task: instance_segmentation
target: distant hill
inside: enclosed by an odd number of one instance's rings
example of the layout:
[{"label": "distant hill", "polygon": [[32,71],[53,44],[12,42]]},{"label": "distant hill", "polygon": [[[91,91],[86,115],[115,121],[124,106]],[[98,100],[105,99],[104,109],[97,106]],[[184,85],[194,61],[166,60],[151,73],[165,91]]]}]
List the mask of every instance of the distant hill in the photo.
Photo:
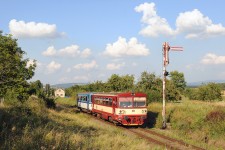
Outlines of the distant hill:
[{"label": "distant hill", "polygon": [[197,87],[203,85],[201,84],[211,83],[209,82],[218,83],[225,83],[225,80],[208,80],[204,81],[201,81],[197,82],[187,83],[187,86],[190,87]]},{"label": "distant hill", "polygon": [[62,83],[64,84],[59,84],[51,85],[52,88],[63,88],[64,89],[69,88],[75,85],[85,85],[88,83]]}]

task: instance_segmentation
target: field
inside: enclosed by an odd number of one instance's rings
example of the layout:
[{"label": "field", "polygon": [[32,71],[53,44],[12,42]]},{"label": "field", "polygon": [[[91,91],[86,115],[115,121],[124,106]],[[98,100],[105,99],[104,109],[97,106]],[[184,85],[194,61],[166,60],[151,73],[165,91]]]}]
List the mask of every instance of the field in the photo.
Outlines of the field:
[{"label": "field", "polygon": [[[57,106],[56,109],[47,109],[40,99],[30,98],[25,104],[13,106],[0,106],[0,149],[125,149],[165,149],[154,144],[150,144],[143,140],[122,130],[115,127],[108,127],[107,125],[93,119],[89,115],[76,112],[74,107],[75,102],[74,98],[60,98],[56,99]],[[188,143],[208,149],[225,149],[225,102],[216,102],[212,103],[196,101],[185,100],[180,103],[167,103],[167,113],[168,127],[165,131],[160,129],[162,120],[161,115],[161,111],[162,107],[160,103],[151,103],[148,107],[148,120],[146,127],[174,138],[183,140]]]},{"label": "field", "polygon": [[127,133],[120,129],[112,127],[108,128],[108,126],[98,121],[92,119],[89,115],[76,112],[73,108],[67,107],[69,102],[73,103],[71,99],[67,99],[66,106],[63,100],[62,104],[60,99],[57,100],[58,106],[55,110],[51,109],[47,109],[38,99],[31,99],[25,104],[12,107],[10,106],[0,106],[0,149],[70,149],[120,149],[124,150],[129,149],[150,149],[163,149],[156,145],[150,144],[145,141]]}]

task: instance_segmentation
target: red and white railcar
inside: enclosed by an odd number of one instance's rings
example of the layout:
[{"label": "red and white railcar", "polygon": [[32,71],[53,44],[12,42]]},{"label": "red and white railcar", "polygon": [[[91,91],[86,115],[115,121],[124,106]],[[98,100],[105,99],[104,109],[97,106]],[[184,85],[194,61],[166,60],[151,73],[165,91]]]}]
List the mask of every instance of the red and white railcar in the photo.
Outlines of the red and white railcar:
[{"label": "red and white railcar", "polygon": [[147,117],[146,98],[146,94],[142,93],[96,93],[92,95],[92,113],[104,119],[108,120],[117,124],[128,125],[132,126],[137,125],[142,125]]}]

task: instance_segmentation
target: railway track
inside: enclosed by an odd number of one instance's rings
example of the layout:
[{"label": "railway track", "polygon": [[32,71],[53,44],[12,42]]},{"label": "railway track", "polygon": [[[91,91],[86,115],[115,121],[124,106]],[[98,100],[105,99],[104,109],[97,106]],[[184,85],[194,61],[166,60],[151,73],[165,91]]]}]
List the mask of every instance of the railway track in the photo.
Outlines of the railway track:
[{"label": "railway track", "polygon": [[152,142],[158,145],[164,146],[164,147],[168,149],[185,150],[203,150],[205,149],[192,145],[188,144],[180,140],[174,139],[167,136],[163,135],[151,130],[140,128],[130,128],[129,131],[134,133],[150,142]]},{"label": "railway track", "polygon": [[[156,132],[148,129],[146,129],[139,127],[132,127],[116,126],[117,127],[123,129],[121,130],[125,130],[128,132],[132,133],[137,136],[142,138],[151,143],[156,143],[154,144],[159,145],[166,148],[166,149],[179,150],[205,150],[205,149],[189,144],[184,142],[180,140],[174,139]],[[99,118],[93,117],[93,118],[98,120],[102,122],[111,126],[115,126],[115,125],[110,122],[106,121]]]},{"label": "railway track", "polygon": [[[116,126],[117,127],[123,129],[121,130],[125,130],[128,132],[132,133],[137,136],[142,138],[151,143],[156,143],[154,144],[159,145],[166,148],[166,149],[181,150],[205,150],[205,149],[189,144],[186,143],[180,140],[174,139],[156,132],[151,130],[139,127],[132,127]],[[114,126],[115,128],[115,125],[114,124],[110,122],[94,116],[90,115],[92,118],[101,122],[109,125],[110,126]],[[64,109],[64,106],[63,107]]]}]

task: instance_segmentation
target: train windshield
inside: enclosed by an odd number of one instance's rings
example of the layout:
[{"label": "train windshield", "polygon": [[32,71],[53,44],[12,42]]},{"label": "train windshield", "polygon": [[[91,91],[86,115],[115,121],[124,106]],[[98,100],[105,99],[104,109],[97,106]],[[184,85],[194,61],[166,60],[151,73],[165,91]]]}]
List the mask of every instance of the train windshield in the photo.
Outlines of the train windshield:
[{"label": "train windshield", "polygon": [[126,107],[132,107],[132,97],[120,97],[119,100],[119,107],[123,108]]},{"label": "train windshield", "polygon": [[120,97],[119,100],[119,106],[120,108],[133,107],[145,107],[146,105],[146,97],[134,97],[132,102],[132,97]]},{"label": "train windshield", "polygon": [[145,107],[146,105],[146,97],[134,97],[134,107]]}]

